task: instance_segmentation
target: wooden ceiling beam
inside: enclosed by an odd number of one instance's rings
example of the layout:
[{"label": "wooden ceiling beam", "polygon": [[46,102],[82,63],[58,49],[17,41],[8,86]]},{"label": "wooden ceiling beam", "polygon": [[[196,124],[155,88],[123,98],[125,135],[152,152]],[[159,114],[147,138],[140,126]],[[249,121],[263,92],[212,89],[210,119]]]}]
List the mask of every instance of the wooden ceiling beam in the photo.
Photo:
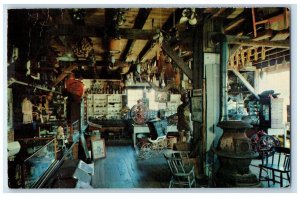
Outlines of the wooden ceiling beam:
[{"label": "wooden ceiling beam", "polygon": [[[142,29],[151,11],[151,8],[140,8],[138,13],[135,19],[135,22],[133,26],[133,29]],[[121,55],[120,59],[125,61],[128,55],[129,53],[130,55],[133,45],[134,47],[135,39],[129,39],[122,54]]]},{"label": "wooden ceiling beam", "polygon": [[[58,25],[58,27],[48,29],[48,31],[51,35],[55,35],[57,36],[61,35],[72,36],[93,37],[104,37],[106,33],[105,31],[105,27],[97,26],[83,26],[83,27],[71,25],[67,25],[63,24],[65,25]],[[120,28],[119,30],[121,35],[121,39],[133,39],[144,40],[148,40],[152,39],[153,35],[154,34],[152,30],[132,29],[128,28]]]},{"label": "wooden ceiling beam", "polygon": [[212,18],[220,17],[218,16],[220,15],[227,9],[225,8],[221,8],[215,13],[213,13]]},{"label": "wooden ceiling beam", "polygon": [[233,19],[240,15],[244,10],[244,8],[234,8],[232,12],[227,16],[227,19]]},{"label": "wooden ceiling beam", "polygon": [[78,67],[76,64],[74,64],[70,66],[64,70],[62,72],[56,79],[53,83],[52,86],[53,87],[55,86],[60,82],[74,70]]},{"label": "wooden ceiling beam", "polygon": [[179,57],[175,51],[173,51],[173,50],[167,42],[163,42],[162,44],[162,48],[166,53],[174,62],[187,76],[189,79],[193,81],[193,75],[192,71],[189,67],[183,60],[183,59]]},{"label": "wooden ceiling beam", "polygon": [[235,20],[229,24],[224,28],[224,31],[227,32],[235,28],[241,24],[241,23],[245,21],[245,19],[243,18],[239,18]]},{"label": "wooden ceiling beam", "polygon": [[176,9],[169,17],[162,27],[163,30],[167,32],[179,23],[180,19],[181,18],[183,9],[179,8],[180,9]]},{"label": "wooden ceiling beam", "polygon": [[236,38],[236,36],[233,36],[227,35],[227,40],[229,44],[236,44],[244,46],[263,46],[267,47],[282,48],[290,48],[290,42],[289,40],[283,41],[254,41],[250,39]]},{"label": "wooden ceiling beam", "polygon": [[154,40],[149,40],[141,51],[137,57],[139,60],[143,61],[143,59],[149,51],[153,48],[155,44]]},{"label": "wooden ceiling beam", "polygon": [[[182,15],[182,10],[184,9],[176,9],[169,17],[162,27],[163,30],[167,32],[172,28],[178,24]],[[138,57],[142,62],[143,60],[143,59],[146,55],[154,46],[154,42],[153,40],[149,40],[141,51]],[[174,20],[175,18],[175,22]]]}]

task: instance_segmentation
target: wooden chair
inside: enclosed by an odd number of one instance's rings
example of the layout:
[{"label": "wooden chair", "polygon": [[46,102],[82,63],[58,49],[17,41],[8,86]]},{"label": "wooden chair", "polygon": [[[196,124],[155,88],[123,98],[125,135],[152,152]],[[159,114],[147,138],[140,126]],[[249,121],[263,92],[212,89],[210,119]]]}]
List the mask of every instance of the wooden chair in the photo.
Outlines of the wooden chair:
[{"label": "wooden chair", "polygon": [[[286,179],[290,185],[290,150],[289,148],[281,147],[273,147],[271,151],[273,152],[268,154],[264,154],[262,155],[267,155],[262,158],[262,162],[259,166],[260,169],[259,174],[259,180],[262,181],[268,181],[268,188],[270,185],[269,181],[272,181],[274,185],[276,183],[280,183],[280,187],[283,187],[283,183]],[[262,175],[262,171],[263,171],[267,172],[265,176]]]},{"label": "wooden chair", "polygon": [[186,152],[184,152],[176,151],[171,154],[167,155],[168,154],[163,154],[166,159],[170,170],[172,174],[172,176],[169,184],[169,188],[171,188],[175,185],[186,187],[186,186],[190,188],[194,185],[194,187],[196,187],[196,183],[195,176],[194,167],[193,165],[189,163],[189,160],[187,155]]}]

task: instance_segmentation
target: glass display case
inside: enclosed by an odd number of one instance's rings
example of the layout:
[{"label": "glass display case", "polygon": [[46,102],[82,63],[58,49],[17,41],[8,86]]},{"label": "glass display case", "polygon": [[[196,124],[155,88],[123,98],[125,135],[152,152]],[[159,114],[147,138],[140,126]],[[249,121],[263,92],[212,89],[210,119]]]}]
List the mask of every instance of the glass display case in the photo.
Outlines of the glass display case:
[{"label": "glass display case", "polygon": [[56,159],[56,143],[55,139],[51,139],[47,144],[43,146],[35,152],[30,156],[24,160],[23,165],[23,187],[26,188],[32,188],[44,175],[47,170],[55,163]]}]

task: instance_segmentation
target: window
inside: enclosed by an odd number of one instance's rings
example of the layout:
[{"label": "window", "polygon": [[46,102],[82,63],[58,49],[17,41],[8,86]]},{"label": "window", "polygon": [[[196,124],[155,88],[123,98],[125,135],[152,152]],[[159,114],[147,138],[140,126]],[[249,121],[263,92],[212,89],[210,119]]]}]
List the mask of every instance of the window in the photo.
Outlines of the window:
[{"label": "window", "polygon": [[278,97],[280,98],[284,98],[284,107],[283,116],[285,123],[287,119],[287,105],[290,105],[290,69],[288,68],[281,68],[273,70],[269,69],[265,69],[265,73],[262,78],[259,78],[259,93],[260,93],[266,90],[274,90],[275,93],[279,93]]},{"label": "window", "polygon": [[[128,96],[127,100],[128,102],[128,106],[130,109],[135,105],[137,104],[137,100],[144,98],[143,97],[143,93],[144,89],[128,89],[127,92],[127,96]],[[158,104],[159,103],[155,102],[155,92],[152,88],[150,91],[147,90],[146,96],[149,100],[149,109],[152,110],[158,110]]]},{"label": "window", "polygon": [[143,97],[143,90],[141,89],[128,89],[127,92],[127,100],[128,106],[130,109],[135,105],[137,104],[137,100],[142,99]]},{"label": "window", "polygon": [[149,99],[149,109],[152,110],[158,110],[158,104],[159,103],[155,102],[155,90],[151,89],[147,94],[147,98]]}]

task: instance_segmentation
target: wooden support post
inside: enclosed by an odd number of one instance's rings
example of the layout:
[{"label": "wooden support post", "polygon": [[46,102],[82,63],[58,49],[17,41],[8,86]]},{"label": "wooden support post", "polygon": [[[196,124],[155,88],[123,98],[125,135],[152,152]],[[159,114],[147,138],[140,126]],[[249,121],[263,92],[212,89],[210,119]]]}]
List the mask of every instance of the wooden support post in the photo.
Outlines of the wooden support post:
[{"label": "wooden support post", "polygon": [[[203,30],[203,25],[201,25],[195,29],[194,32],[193,38],[194,42],[193,47],[193,66],[192,64],[193,89],[203,89],[203,73],[204,61]],[[196,155],[195,156],[199,158],[199,179],[205,179],[206,152],[206,129],[205,124],[206,120],[202,119],[202,121],[200,122],[194,121],[193,124],[193,137],[194,139],[193,144],[193,148],[192,152]],[[202,99],[204,100],[205,95],[203,92],[201,100]],[[204,108],[206,107],[204,101],[202,107]]]}]

